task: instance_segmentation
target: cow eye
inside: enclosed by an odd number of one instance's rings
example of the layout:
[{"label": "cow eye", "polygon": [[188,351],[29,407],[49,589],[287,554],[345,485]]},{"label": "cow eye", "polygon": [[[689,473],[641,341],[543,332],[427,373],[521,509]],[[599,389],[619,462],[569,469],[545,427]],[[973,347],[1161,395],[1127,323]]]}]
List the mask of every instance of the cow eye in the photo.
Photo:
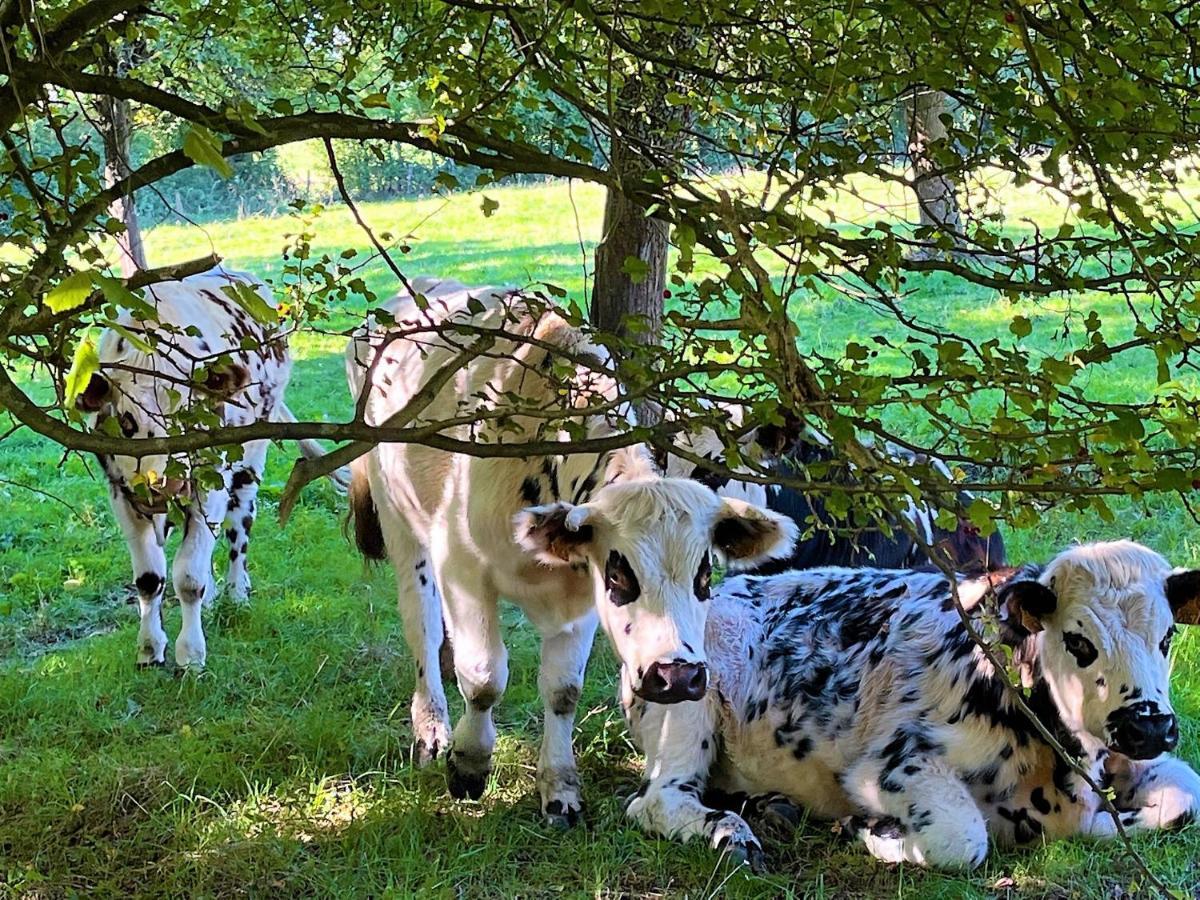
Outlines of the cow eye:
[{"label": "cow eye", "polygon": [[1093,643],[1081,634],[1069,632],[1065,632],[1063,638],[1065,647],[1075,658],[1081,668],[1085,668],[1095,661],[1098,655],[1097,651]]},{"label": "cow eye", "polygon": [[137,423],[135,418],[130,412],[126,411],[119,418],[119,426],[124,436],[131,437],[137,433]]},{"label": "cow eye", "polygon": [[640,594],[640,585],[627,559],[614,549],[610,553],[606,564],[605,575],[606,588],[610,599],[616,606],[622,606],[634,602]]},{"label": "cow eye", "polygon": [[709,599],[711,591],[711,561],[708,553],[706,552],[701,562],[694,579],[694,594],[699,601],[704,601]]},{"label": "cow eye", "polygon": [[1171,627],[1163,638],[1159,646],[1161,651],[1164,656],[1168,656],[1173,636],[1175,632],[1175,628]]}]

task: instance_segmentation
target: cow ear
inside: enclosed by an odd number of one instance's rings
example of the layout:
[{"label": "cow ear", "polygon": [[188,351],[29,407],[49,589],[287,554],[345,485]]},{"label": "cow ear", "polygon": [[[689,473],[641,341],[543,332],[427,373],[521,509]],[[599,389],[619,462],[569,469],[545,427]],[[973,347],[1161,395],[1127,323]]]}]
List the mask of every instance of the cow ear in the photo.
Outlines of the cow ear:
[{"label": "cow ear", "polygon": [[1044,627],[1043,620],[1054,613],[1057,607],[1057,597],[1052,589],[1035,580],[1028,579],[1009,582],[1001,591],[1001,598],[1008,610],[1008,622],[1030,634],[1042,631]]},{"label": "cow ear", "polygon": [[591,505],[576,505],[560,502],[555,504],[526,508],[514,517],[514,532],[517,543],[544,564],[558,566],[586,560],[588,548],[595,536],[594,526],[602,520],[602,514]]},{"label": "cow ear", "polygon": [[223,397],[231,397],[243,390],[250,383],[250,373],[246,367],[237,363],[218,363],[207,369],[204,384],[205,389],[212,394]]},{"label": "cow ear", "polygon": [[799,529],[791,519],[738,500],[724,498],[713,531],[713,543],[730,565],[739,568],[749,568],[771,559],[786,557],[793,550]]},{"label": "cow ear", "polygon": [[1175,620],[1178,624],[1193,625],[1200,624],[1200,570],[1183,570],[1172,574],[1166,579],[1165,592]]},{"label": "cow ear", "polygon": [[97,412],[107,400],[111,391],[111,384],[104,376],[98,373],[93,373],[84,391],[77,395],[75,402],[76,409],[85,412]]}]

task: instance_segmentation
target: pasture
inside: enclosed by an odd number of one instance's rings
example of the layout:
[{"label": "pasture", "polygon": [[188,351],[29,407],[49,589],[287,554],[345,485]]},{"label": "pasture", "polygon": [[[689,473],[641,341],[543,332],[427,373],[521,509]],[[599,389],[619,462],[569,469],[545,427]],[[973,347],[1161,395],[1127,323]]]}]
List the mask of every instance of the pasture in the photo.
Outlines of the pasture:
[{"label": "pasture", "polygon": [[[1067,842],[993,857],[968,878],[882,865],[816,822],[791,835],[764,835],[772,872],[760,877],[719,864],[709,848],[649,838],[625,823],[622,802],[639,784],[639,765],[613,696],[615,664],[601,640],[592,655],[575,738],[587,807],[586,826],[562,834],[545,827],[538,812],[533,772],[540,721],[534,639],[511,610],[507,622],[513,677],[497,713],[500,739],[492,784],[481,802],[456,802],[447,797],[442,765],[419,771],[411,767],[407,712],[412,674],[401,636],[390,569],[367,570],[341,534],[342,501],[325,482],[308,488],[285,531],[273,516],[294,451],[276,447],[267,464],[259,523],[250,550],[255,593],[248,608],[220,602],[206,613],[210,668],[199,678],[133,669],[136,604],[128,561],[97,467],[25,431],[6,440],[0,465],[0,889],[16,896],[128,895],[561,896],[1120,896],[1145,890],[1139,873],[1117,844]],[[603,195],[593,188],[550,186],[488,191],[501,205],[485,220],[478,195],[362,206],[374,229],[409,237],[410,252],[397,256],[410,274],[445,274],[470,284],[555,282],[580,298],[601,218]],[[1194,525],[1177,502],[1164,498],[1145,504],[1119,503],[1110,523],[1051,509],[1035,528],[1007,533],[1012,560],[1043,561],[1071,540],[1132,537],[1161,552],[1177,565],[1200,566]],[[967,334],[1003,333],[1016,311],[1034,320],[1030,352],[1051,347],[1056,324],[1070,312],[1092,308],[1084,296],[1019,307],[982,288],[948,290],[934,277],[912,286],[906,307],[921,318],[953,318]],[[213,249],[235,267],[270,277],[281,272],[280,252],[294,221],[276,218],[152,230],[146,240],[155,265],[191,258]],[[341,361],[343,337],[306,333],[292,340],[295,367],[287,401],[298,417],[334,418],[350,412]],[[1186,896],[1200,896],[1200,825],[1136,840],[1136,846],[1156,873]],[[797,300],[802,341],[826,351],[869,335],[876,322],[856,304]],[[1181,756],[1200,764],[1200,634],[1183,632],[1173,650],[1175,704],[1182,718]],[[314,250],[334,255],[351,246],[366,260],[367,241],[344,210],[335,207],[316,221]],[[1118,398],[1153,384],[1153,366],[1126,365],[1100,387]],[[1062,211],[1022,193],[1008,206],[1038,224],[1057,225]],[[381,299],[392,291],[392,275],[375,259],[360,272]],[[1111,300],[1098,309],[1108,324],[1129,313]],[[178,632],[178,608],[167,600],[167,633]]]}]

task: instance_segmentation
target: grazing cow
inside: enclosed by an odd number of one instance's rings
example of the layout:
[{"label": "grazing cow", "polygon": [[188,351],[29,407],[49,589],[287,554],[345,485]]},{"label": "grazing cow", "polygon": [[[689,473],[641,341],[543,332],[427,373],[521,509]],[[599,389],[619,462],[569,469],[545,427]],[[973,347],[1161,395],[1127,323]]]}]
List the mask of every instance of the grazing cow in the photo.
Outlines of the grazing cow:
[{"label": "grazing cow", "polygon": [[[883,568],[922,567],[933,563],[924,547],[895,518],[886,533],[878,524],[851,525],[834,519],[819,498],[782,485],[766,485],[729,478],[677,455],[667,454],[658,461],[669,476],[693,478],[715,489],[719,495],[741,499],[786,515],[799,525],[803,534],[811,528],[812,534],[798,541],[790,558],[771,560],[754,569],[753,574],[771,574],[782,571],[823,566],[873,566]],[[910,502],[902,514],[928,546],[940,549],[958,572],[980,574],[1002,568],[1007,564],[1005,547],[999,530],[984,538],[977,526],[961,515],[953,531],[938,526],[935,511],[929,504]],[[830,448],[812,439],[799,439],[780,453],[775,429],[766,428],[751,433],[746,451],[770,460],[769,470],[782,476],[801,474],[807,465],[827,465],[836,458]],[[678,444],[691,455],[719,462],[724,455],[724,444],[712,429],[705,428],[695,435],[680,435]],[[918,464],[928,460],[889,444],[887,451],[892,457]],[[967,509],[975,498],[968,492],[960,491],[956,499],[960,508]],[[826,477],[848,481],[853,477],[833,467]],[[952,477],[945,464],[933,459],[933,463],[949,481]],[[741,410],[730,408],[736,423]]]},{"label": "grazing cow", "polygon": [[[1061,761],[1004,689],[1005,673],[996,671],[969,637],[942,574],[894,570],[825,568],[766,576],[737,576],[715,588],[706,630],[711,687],[704,701],[664,707],[623,692],[622,701],[634,735],[647,755],[647,779],[628,806],[629,815],[650,831],[686,838],[698,835],[760,861],[761,849],[746,820],[711,798],[743,793],[760,798],[750,807],[779,811],[782,798],[823,817],[846,820],[878,859],[971,868],[985,859],[990,839],[1003,847],[1072,835],[1112,836],[1116,826],[1082,778]],[[1126,829],[1169,827],[1183,823],[1200,807],[1200,776],[1169,754],[1178,742],[1178,725],[1169,700],[1168,648],[1177,623],[1200,622],[1200,571],[1175,572],[1153,551],[1128,541],[1082,545],[1063,552],[1043,569],[1010,570],[959,582],[959,598],[977,626],[994,599],[1004,642],[1011,644],[1029,694],[1027,704],[1050,733],[1082,762],[1096,782],[1111,789]]]},{"label": "grazing cow", "polygon": [[[291,366],[286,336],[263,327],[223,290],[233,285],[256,292],[264,304],[275,305],[269,289],[253,277],[217,268],[205,273],[147,288],[142,298],[156,310],[156,321],[147,324],[127,310],[101,337],[98,349],[100,368],[76,399],[76,407],[88,414],[93,428],[118,430],[129,439],[170,434],[179,410],[208,405],[222,426],[245,425],[257,420],[295,421],[283,400]],[[172,503],[182,511],[184,537],[173,564],[173,586],[182,609],[182,627],[175,645],[175,660],[180,667],[203,668],[207,654],[199,607],[215,598],[211,556],[223,521],[229,544],[229,564],[225,588],[234,599],[245,600],[250,590],[247,562],[249,537],[256,511],[256,497],[269,442],[263,439],[243,445],[241,456],[218,467],[222,488],[193,485],[187,461],[159,456],[98,456],[109,485],[112,508],[128,544],[141,611],[136,661],[140,667],[164,665],[168,639],[160,616],[166,578],[165,539],[171,526],[166,517]],[[301,450],[308,457],[323,453],[314,441],[302,441]],[[140,335],[158,338],[154,351]]]},{"label": "grazing cow", "polygon": [[[703,627],[712,552],[750,562],[790,550],[793,523],[735,501],[724,501],[695,481],[660,478],[640,445],[603,453],[505,458],[474,457],[415,444],[379,444],[352,466],[351,502],[356,538],[365,556],[392,561],[406,640],[416,660],[416,686],[411,707],[417,762],[423,765],[447,749],[448,785],[452,796],[478,798],[486,787],[495,739],[492,710],[506,688],[508,663],[500,629],[499,597],[515,601],[543,638],[538,686],[544,703],[545,731],[536,772],[543,811],[554,825],[572,825],[582,808],[571,738],[575,709],[599,613],[625,666],[627,689],[665,704],[700,697],[706,688]],[[450,437],[492,443],[574,439],[567,430],[545,429],[533,413],[562,416],[602,403],[618,409],[619,387],[603,370],[605,356],[546,302],[514,291],[420,282],[421,302],[401,294],[386,309],[396,327],[362,329],[347,348],[347,373],[370,424],[384,423],[418,395],[429,401],[421,418],[433,422],[459,418],[472,422],[445,430]],[[505,331],[488,353],[471,360],[431,398],[417,393],[443,368],[462,366],[461,353],[476,337],[455,331],[455,325]],[[452,739],[438,656],[444,626],[452,642],[457,684],[467,704]],[[575,420],[590,439],[618,433],[617,413],[592,413]],[[497,414],[516,405],[527,415]]]}]

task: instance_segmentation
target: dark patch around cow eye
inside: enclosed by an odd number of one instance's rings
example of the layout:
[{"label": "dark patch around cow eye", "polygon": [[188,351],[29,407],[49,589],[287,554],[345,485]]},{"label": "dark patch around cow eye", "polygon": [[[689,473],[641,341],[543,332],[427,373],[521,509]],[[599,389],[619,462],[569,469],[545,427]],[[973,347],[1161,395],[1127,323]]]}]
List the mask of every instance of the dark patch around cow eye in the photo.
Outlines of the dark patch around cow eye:
[{"label": "dark patch around cow eye", "polygon": [[640,595],[640,584],[627,559],[616,550],[612,550],[608,556],[605,572],[605,582],[610,600],[617,606],[622,606],[634,602]]},{"label": "dark patch around cow eye", "polygon": [[1167,632],[1160,643],[1159,647],[1164,657],[1168,655],[1173,637],[1176,629],[1173,625]]},{"label": "dark patch around cow eye", "polygon": [[136,434],[138,429],[136,420],[130,412],[126,411],[121,414],[119,418],[119,424],[122,434],[126,437],[132,437]]},{"label": "dark patch around cow eye", "polygon": [[1098,653],[1093,643],[1081,634],[1070,632],[1065,632],[1063,638],[1065,647],[1075,658],[1081,668],[1086,668],[1097,659]]},{"label": "dark patch around cow eye", "polygon": [[710,556],[706,551],[695,576],[693,587],[696,598],[700,601],[705,601],[709,599],[711,592],[711,576],[712,570]]}]

